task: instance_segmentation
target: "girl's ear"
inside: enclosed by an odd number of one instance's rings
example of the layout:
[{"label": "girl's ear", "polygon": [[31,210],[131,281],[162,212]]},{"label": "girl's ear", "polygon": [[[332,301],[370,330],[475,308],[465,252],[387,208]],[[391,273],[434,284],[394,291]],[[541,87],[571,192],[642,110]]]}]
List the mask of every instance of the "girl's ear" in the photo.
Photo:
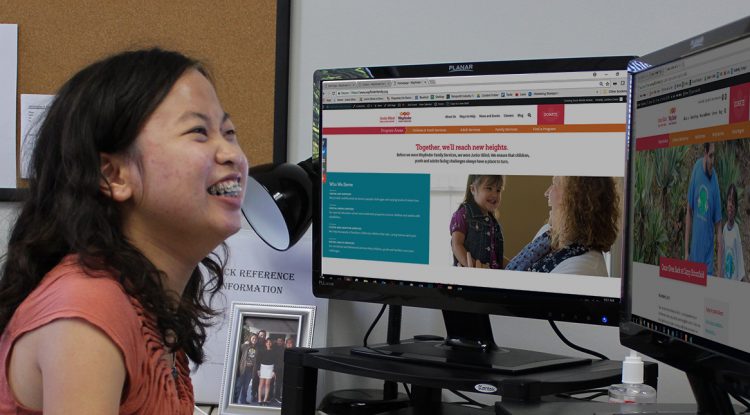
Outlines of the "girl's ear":
[{"label": "girl's ear", "polygon": [[131,163],[122,155],[116,155],[105,153],[100,153],[100,164],[101,168],[100,189],[101,192],[115,201],[120,202],[124,202],[133,196],[132,169]]}]

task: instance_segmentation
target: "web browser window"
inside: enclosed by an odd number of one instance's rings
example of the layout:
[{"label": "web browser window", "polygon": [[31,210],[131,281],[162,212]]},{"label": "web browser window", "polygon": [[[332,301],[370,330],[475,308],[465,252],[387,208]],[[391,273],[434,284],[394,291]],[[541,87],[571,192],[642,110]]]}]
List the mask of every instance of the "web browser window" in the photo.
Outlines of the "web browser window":
[{"label": "web browser window", "polygon": [[[622,180],[625,172],[627,75],[624,71],[580,72],[363,80],[323,81],[321,89],[322,237],[322,274],[386,284],[404,283],[428,286],[473,286],[588,295],[619,298],[621,238],[592,258],[592,272],[552,267],[544,271],[508,268],[526,248],[548,229],[552,202],[548,196],[555,177],[612,177],[618,202],[622,201]],[[456,255],[452,239],[457,228],[476,249],[488,251],[473,268]],[[614,219],[619,230],[622,218],[617,215]],[[481,178],[472,185],[470,178]]]},{"label": "web browser window", "polygon": [[690,342],[711,341],[750,353],[750,339],[746,319],[750,312],[748,273],[750,225],[750,124],[748,117],[750,106],[750,39],[745,39],[691,56],[635,75],[634,89],[635,97],[633,132],[635,143],[633,179],[633,296],[632,313],[640,323]]}]

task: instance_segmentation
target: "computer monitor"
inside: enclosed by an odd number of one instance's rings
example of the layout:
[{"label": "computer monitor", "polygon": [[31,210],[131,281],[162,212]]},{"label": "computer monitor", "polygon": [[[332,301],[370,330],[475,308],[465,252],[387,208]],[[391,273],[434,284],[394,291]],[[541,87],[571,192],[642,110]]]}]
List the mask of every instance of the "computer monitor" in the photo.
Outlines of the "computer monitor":
[{"label": "computer monitor", "polygon": [[[490,326],[489,314],[615,326],[619,317],[621,240],[619,234],[626,146],[627,66],[631,56],[353,68],[316,71],[313,160],[321,181],[313,189],[313,292],[318,297],[442,309],[448,338],[446,344],[420,342],[354,350],[380,356],[517,373],[590,362],[586,359],[497,348]],[[560,206],[560,224],[546,234],[551,202]],[[571,197],[560,203],[561,187],[569,188]],[[586,247],[563,238],[585,238]]]},{"label": "computer monitor", "polygon": [[686,372],[702,413],[733,413],[727,393],[750,396],[750,332],[747,318],[750,314],[750,263],[750,125],[747,112],[750,107],[750,19],[746,18],[639,58],[633,62],[627,196],[628,210],[626,256],[623,282],[623,315],[620,328],[622,344]]}]

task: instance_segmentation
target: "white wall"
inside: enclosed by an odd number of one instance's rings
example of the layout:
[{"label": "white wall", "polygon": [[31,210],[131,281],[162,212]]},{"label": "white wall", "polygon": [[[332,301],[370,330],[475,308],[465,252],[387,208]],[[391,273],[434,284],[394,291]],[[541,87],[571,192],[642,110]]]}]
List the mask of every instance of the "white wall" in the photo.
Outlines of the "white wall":
[{"label": "white wall", "polygon": [[[289,116],[289,161],[299,161],[308,158],[311,152],[312,98],[312,78],[314,70],[324,68],[451,62],[459,62],[609,55],[642,55],[750,14],[750,3],[745,0],[710,1],[700,0],[642,0],[620,1],[592,0],[407,0],[366,1],[362,0],[293,0],[292,5],[292,33]],[[493,317],[496,340],[503,345],[571,355],[581,355],[560,342],[546,321],[499,317]],[[380,306],[339,301],[332,301],[329,308],[328,345],[361,344],[363,335]],[[619,345],[618,329],[561,323],[561,330],[575,343],[601,352],[612,358],[622,358],[627,351]],[[684,374],[665,365],[660,365],[659,402],[693,402]],[[440,312],[432,310],[404,309],[403,338],[418,333],[444,333]],[[379,384],[348,376],[327,376],[327,388],[331,390]],[[385,341],[384,322],[380,323],[370,341]]]},{"label": "white wall", "polygon": [[10,229],[16,217],[18,210],[18,203],[10,202],[0,202],[0,259],[7,251],[7,245]]}]

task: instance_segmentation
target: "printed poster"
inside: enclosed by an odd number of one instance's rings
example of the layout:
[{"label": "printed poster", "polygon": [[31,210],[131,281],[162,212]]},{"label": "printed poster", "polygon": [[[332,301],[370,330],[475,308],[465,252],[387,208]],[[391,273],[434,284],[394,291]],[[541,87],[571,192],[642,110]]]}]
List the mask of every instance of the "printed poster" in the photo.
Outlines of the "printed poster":
[{"label": "printed poster", "polygon": [[219,403],[228,337],[232,302],[237,301],[260,303],[292,304],[316,306],[313,341],[313,347],[325,347],[327,323],[327,300],[314,297],[312,293],[311,271],[312,267],[312,239],[309,231],[297,244],[288,250],[282,252],[272,249],[259,238],[252,229],[243,229],[226,241],[230,254],[224,283],[223,298],[214,300],[213,307],[225,309],[225,315],[218,320],[218,324],[209,329],[207,342],[205,348],[207,360],[199,369],[191,374],[196,403]]}]

